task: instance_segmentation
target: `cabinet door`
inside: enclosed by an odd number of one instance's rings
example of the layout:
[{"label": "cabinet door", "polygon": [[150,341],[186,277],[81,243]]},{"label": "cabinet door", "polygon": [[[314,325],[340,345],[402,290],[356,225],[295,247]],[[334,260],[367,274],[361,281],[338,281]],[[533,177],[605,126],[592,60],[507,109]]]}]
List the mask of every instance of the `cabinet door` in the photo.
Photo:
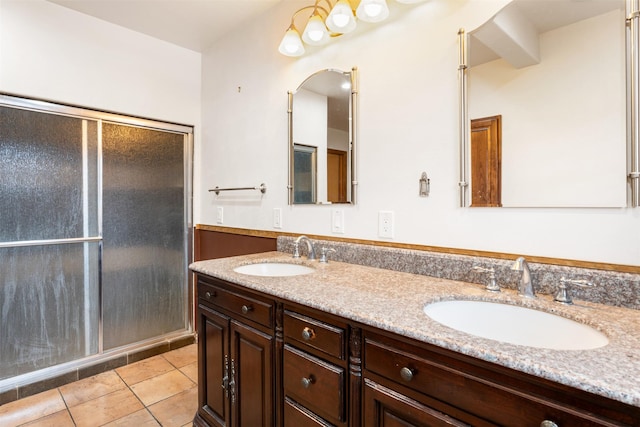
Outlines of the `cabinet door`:
[{"label": "cabinet door", "polygon": [[449,426],[459,427],[470,426],[455,419],[374,382],[365,379],[364,393],[363,400],[364,404],[363,427],[436,427]]},{"label": "cabinet door", "polygon": [[199,316],[199,386],[199,399],[200,413],[210,426],[221,427],[226,427],[230,425],[230,402],[228,398],[230,361],[228,356],[229,330],[229,318],[200,304],[198,312]]},{"label": "cabinet door", "polygon": [[274,423],[274,397],[275,393],[273,377],[273,368],[274,340],[271,336],[233,320],[231,320],[231,347],[230,360],[232,384],[230,386],[231,400],[233,409],[234,427],[272,427]]}]

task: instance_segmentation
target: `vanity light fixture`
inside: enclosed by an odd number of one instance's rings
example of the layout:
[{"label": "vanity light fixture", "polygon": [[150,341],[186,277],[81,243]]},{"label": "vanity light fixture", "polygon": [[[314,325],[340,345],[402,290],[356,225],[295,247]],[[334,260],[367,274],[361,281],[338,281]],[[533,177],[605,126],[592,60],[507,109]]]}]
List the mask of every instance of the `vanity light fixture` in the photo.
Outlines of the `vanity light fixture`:
[{"label": "vanity light fixture", "polygon": [[329,32],[320,13],[321,10],[326,18],[329,14],[326,9],[318,5],[317,0],[313,10],[313,13],[307,22],[307,25],[302,33],[302,39],[304,42],[313,46],[319,46],[329,42]]},{"label": "vanity light fixture", "polygon": [[337,34],[345,34],[353,31],[356,27],[356,19],[351,5],[348,0],[339,0],[335,4],[326,20],[326,24],[329,30]]},{"label": "vanity light fixture", "polygon": [[[333,38],[353,31],[357,25],[357,20],[374,23],[381,22],[389,16],[389,9],[386,0],[315,0],[314,4],[299,9],[292,15],[291,22],[279,46],[279,52],[287,56],[295,57],[303,55],[305,51],[304,44],[316,46],[326,44]],[[301,12],[312,10],[301,35],[295,24],[295,19]],[[395,0],[399,3],[411,4],[426,1],[424,0]]]},{"label": "vanity light fixture", "polygon": [[386,0],[361,0],[359,5],[356,11],[356,16],[361,20],[366,22],[370,22],[374,23],[383,21],[388,17],[389,13],[388,4],[387,6]]}]

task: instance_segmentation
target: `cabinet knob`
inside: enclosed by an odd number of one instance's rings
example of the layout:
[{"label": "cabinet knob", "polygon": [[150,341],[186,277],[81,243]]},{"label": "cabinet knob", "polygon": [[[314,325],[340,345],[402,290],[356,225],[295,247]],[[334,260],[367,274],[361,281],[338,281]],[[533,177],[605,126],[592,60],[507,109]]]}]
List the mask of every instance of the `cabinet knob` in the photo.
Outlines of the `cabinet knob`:
[{"label": "cabinet knob", "polygon": [[540,427],[558,427],[558,425],[554,422],[549,420],[545,420],[541,422]]},{"label": "cabinet knob", "polygon": [[315,338],[315,334],[314,330],[308,327],[305,327],[302,331],[302,337],[305,341],[309,341]]},{"label": "cabinet knob", "polygon": [[416,372],[412,369],[408,367],[403,367],[400,371],[400,375],[403,380],[408,382],[412,380],[415,373]]},{"label": "cabinet knob", "polygon": [[306,378],[303,377],[301,381],[302,386],[306,389],[310,387],[314,382],[314,380],[313,376],[308,376],[310,377]]},{"label": "cabinet knob", "polygon": [[216,295],[215,292],[208,291],[205,293],[205,297],[208,299],[210,299]]},{"label": "cabinet knob", "polygon": [[253,309],[253,307],[249,305],[243,305],[241,308],[242,313],[245,314],[246,314],[252,311]]}]

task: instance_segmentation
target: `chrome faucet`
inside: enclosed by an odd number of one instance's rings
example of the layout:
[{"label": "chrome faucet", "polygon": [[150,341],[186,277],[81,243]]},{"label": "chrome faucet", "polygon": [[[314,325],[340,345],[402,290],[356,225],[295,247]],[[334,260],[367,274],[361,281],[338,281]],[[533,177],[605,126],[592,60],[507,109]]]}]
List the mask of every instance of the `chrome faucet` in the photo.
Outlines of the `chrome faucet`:
[{"label": "chrome faucet", "polygon": [[301,242],[305,242],[307,245],[308,253],[307,258],[310,260],[315,260],[316,257],[314,248],[312,243],[310,239],[305,235],[301,235],[295,240],[294,245],[294,251],[293,258],[299,258],[300,256],[299,250],[299,246]]},{"label": "chrome faucet", "polygon": [[518,290],[519,294],[525,297],[530,298],[535,298],[535,292],[528,264],[524,257],[518,257],[511,268],[513,270],[522,272],[520,282],[518,286]]}]

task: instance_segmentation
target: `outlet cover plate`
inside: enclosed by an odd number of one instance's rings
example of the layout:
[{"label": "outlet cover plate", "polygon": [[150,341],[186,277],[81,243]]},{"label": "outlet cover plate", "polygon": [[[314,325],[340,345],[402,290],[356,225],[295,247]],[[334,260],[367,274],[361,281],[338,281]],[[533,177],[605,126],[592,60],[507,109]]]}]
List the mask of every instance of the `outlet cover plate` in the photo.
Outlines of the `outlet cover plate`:
[{"label": "outlet cover plate", "polygon": [[378,226],[378,236],[382,238],[394,238],[394,211],[379,211]]},{"label": "outlet cover plate", "polygon": [[216,223],[219,224],[223,224],[224,216],[224,211],[223,207],[217,207],[216,214]]},{"label": "outlet cover plate", "polygon": [[344,217],[344,211],[341,209],[332,209],[332,232],[334,233],[345,234]]},{"label": "outlet cover plate", "polygon": [[283,228],[282,227],[282,212],[281,208],[274,208],[273,211],[273,227],[279,229]]}]

